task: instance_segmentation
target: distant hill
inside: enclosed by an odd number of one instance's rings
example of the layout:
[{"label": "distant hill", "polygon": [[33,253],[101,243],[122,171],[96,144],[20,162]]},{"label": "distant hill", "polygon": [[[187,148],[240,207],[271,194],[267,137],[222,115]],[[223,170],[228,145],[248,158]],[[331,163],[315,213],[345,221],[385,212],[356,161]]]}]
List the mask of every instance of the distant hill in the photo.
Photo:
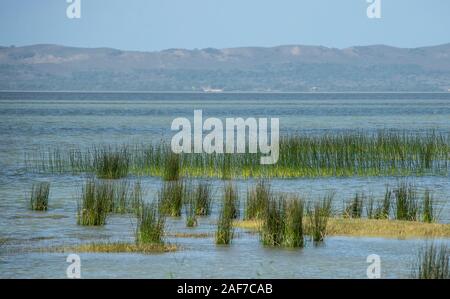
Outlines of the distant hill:
[{"label": "distant hill", "polygon": [[382,45],[365,46],[340,49],[317,46],[290,45],[274,47],[251,47],[216,49],[211,48],[190,50],[182,49],[171,49],[155,52],[125,51],[107,48],[79,48],[54,45],[36,45],[20,47],[0,47],[0,90],[74,90],[97,91],[117,90],[128,91],[201,91],[203,87],[222,89],[226,91],[450,91],[450,44],[443,45],[417,48],[399,48]]}]

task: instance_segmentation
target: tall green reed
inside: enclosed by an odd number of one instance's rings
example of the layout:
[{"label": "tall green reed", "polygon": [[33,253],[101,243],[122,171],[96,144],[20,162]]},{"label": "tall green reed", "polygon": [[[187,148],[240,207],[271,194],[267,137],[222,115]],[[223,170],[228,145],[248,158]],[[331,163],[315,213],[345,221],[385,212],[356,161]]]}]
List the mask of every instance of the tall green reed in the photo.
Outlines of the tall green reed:
[{"label": "tall green reed", "polygon": [[37,183],[33,183],[32,188],[30,196],[30,207],[32,210],[39,211],[47,211],[49,198],[50,184],[49,182],[41,182]]},{"label": "tall green reed", "polygon": [[109,182],[103,182],[93,179],[89,179],[82,188],[81,198],[78,202],[77,222],[79,225],[96,226],[104,225],[108,214],[111,210],[112,202],[114,194],[114,190]]},{"label": "tall green reed", "polygon": [[171,152],[163,159],[165,160],[163,172],[163,180],[168,181],[174,181],[179,180],[180,176],[180,171],[181,165],[180,156]]},{"label": "tall green reed", "polygon": [[169,181],[163,182],[161,189],[158,193],[158,200],[160,213],[164,215],[173,217],[177,217],[181,216],[182,207],[185,196],[185,183],[181,180],[177,181]]},{"label": "tall green reed", "polygon": [[291,135],[280,137],[280,156],[276,165],[260,165],[261,154],[185,154],[173,155],[169,145],[164,143],[147,145],[124,146],[105,150],[94,147],[87,150],[73,149],[61,149],[39,150],[33,153],[27,153],[24,160],[28,170],[49,172],[98,172],[99,176],[112,178],[126,175],[121,169],[126,169],[129,162],[129,169],[138,174],[158,175],[168,180],[175,180],[181,173],[192,176],[204,176],[228,179],[235,177],[312,177],[337,176],[421,175],[426,174],[448,175],[449,170],[450,142],[449,136],[430,131],[423,133],[414,133],[384,130],[376,133],[358,132],[347,132],[314,136],[310,135]]},{"label": "tall green reed", "polygon": [[193,203],[195,210],[195,215],[201,216],[205,216],[210,215],[212,202],[212,188],[210,183],[204,182],[199,182],[195,187],[194,191],[193,192],[194,200],[193,198]]},{"label": "tall green reed", "polygon": [[245,220],[259,219],[263,219],[265,213],[267,209],[267,206],[269,202],[271,197],[270,184],[267,180],[259,180],[256,184],[251,190],[247,191],[247,195],[245,207]]},{"label": "tall green reed", "polygon": [[217,229],[215,237],[216,244],[221,245],[226,245],[231,243],[234,235],[233,223],[233,219],[237,218],[239,209],[237,192],[235,187],[231,182],[225,185],[223,196],[222,204],[218,219],[217,225]]},{"label": "tall green reed", "polygon": [[353,199],[348,203],[347,204],[344,209],[344,217],[351,218],[361,218],[363,210],[364,200],[365,197],[364,194],[356,193]]},{"label": "tall green reed", "polygon": [[165,217],[159,214],[157,206],[155,203],[148,204],[144,202],[139,210],[137,217],[136,242],[139,244],[163,244],[165,240],[163,240],[165,228]]},{"label": "tall green reed", "polygon": [[449,268],[450,252],[447,246],[443,244],[439,246],[433,243],[424,247],[420,250],[417,256],[417,260],[413,264],[413,268],[412,272],[411,277],[417,279],[450,279],[450,272]]},{"label": "tall green reed", "polygon": [[414,221],[418,220],[419,210],[419,206],[416,188],[410,183],[404,182],[400,182],[397,187],[394,191],[395,203],[395,214],[397,220],[403,220]]},{"label": "tall green reed", "polygon": [[313,242],[319,242],[323,241],[326,235],[328,220],[330,216],[331,218],[332,212],[332,203],[334,195],[332,193],[328,193],[321,201],[316,202],[312,205],[308,206],[307,213],[309,220],[309,231]]},{"label": "tall green reed", "polygon": [[127,145],[123,147],[114,149],[112,147],[94,148],[93,153],[93,166],[95,169],[97,177],[105,179],[116,179],[128,176],[130,165],[130,154]]}]

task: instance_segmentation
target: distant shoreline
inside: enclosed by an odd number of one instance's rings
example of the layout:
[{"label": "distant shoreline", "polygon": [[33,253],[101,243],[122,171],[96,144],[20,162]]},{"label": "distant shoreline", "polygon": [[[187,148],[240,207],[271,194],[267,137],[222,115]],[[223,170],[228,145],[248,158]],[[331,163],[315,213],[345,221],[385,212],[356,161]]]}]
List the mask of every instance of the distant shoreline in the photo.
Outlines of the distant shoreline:
[{"label": "distant shoreline", "polygon": [[0,90],[0,93],[133,93],[142,94],[146,93],[151,94],[163,93],[172,94],[209,94],[207,95],[216,94],[284,94],[450,94],[450,91],[447,92],[443,91],[438,92],[428,91],[330,91],[316,92],[294,91],[226,91],[213,93],[209,92],[195,91],[108,91],[110,90],[98,91],[66,90]]}]

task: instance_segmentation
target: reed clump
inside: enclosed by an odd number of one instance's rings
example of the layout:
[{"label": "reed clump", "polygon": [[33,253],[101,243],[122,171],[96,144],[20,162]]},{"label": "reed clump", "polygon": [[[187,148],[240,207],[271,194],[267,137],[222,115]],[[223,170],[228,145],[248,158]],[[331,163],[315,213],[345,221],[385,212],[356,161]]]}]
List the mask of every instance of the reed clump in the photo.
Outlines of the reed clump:
[{"label": "reed clump", "polygon": [[[347,204],[344,209],[344,217],[351,218],[361,218],[362,216],[364,202],[364,198],[365,198],[364,194],[356,193],[353,199],[348,203]],[[368,209],[369,213],[373,212],[372,211],[372,207],[370,204]],[[371,204],[372,202],[369,203]]]},{"label": "reed clump", "polygon": [[117,179],[122,178],[127,176],[129,171],[130,165],[130,154],[127,145],[119,148],[114,149],[111,147],[98,148],[94,148],[93,153],[93,166],[95,170],[96,174],[98,178],[109,179]]},{"label": "reed clump", "polygon": [[140,180],[136,181],[130,195],[129,202],[130,208],[131,206],[131,211],[137,214],[138,215],[143,204],[143,191],[142,186]]},{"label": "reed clump", "polygon": [[217,225],[217,229],[215,237],[216,244],[221,245],[226,245],[231,243],[233,238],[234,233],[233,224],[233,219],[238,218],[239,213],[239,209],[237,191],[234,185],[227,183],[224,189],[222,206],[220,211]]},{"label": "reed clump", "polygon": [[174,217],[180,217],[185,196],[185,183],[181,180],[177,181],[169,181],[163,182],[161,189],[158,193],[158,200],[160,213],[167,216]]},{"label": "reed clump", "polygon": [[425,190],[423,203],[422,216],[422,221],[425,222],[430,223],[434,222],[438,219],[437,218],[434,206],[434,200],[432,195],[430,191],[429,190]]},{"label": "reed clump", "polygon": [[283,244],[286,247],[295,248],[304,246],[304,232],[303,225],[304,207],[304,203],[300,198],[295,197],[288,200],[286,204],[285,213],[285,228]]},{"label": "reed clump", "polygon": [[332,201],[334,195],[330,193],[325,196],[321,201],[315,202],[312,206],[308,206],[307,213],[309,220],[309,231],[313,242],[322,242],[326,236],[327,230],[328,219],[332,216]]},{"label": "reed clump", "polygon": [[165,217],[159,214],[158,209],[155,203],[150,204],[146,203],[141,205],[141,207],[137,216],[136,243],[139,244],[163,244],[164,231],[165,225]]},{"label": "reed clump", "polygon": [[93,179],[89,179],[82,188],[81,198],[78,203],[77,222],[79,225],[96,226],[104,225],[108,214],[111,210],[114,194],[114,190],[109,182],[103,182]]},{"label": "reed clump", "polygon": [[108,184],[111,184],[112,192],[111,197],[112,195],[111,206],[111,212],[120,214],[127,213],[129,210],[130,185],[130,184],[128,180],[122,180],[124,181],[117,182],[111,183],[113,182],[108,182]]},{"label": "reed clump", "polygon": [[260,232],[260,238],[263,245],[268,246],[278,247],[283,245],[285,230],[285,199],[284,195],[279,195],[276,197],[271,199],[268,204],[266,210],[262,224]]},{"label": "reed clump", "polygon": [[168,181],[175,181],[179,180],[180,176],[180,171],[181,165],[180,156],[171,152],[166,155],[168,156],[164,157],[163,179],[163,180]]},{"label": "reed clump", "polygon": [[392,191],[388,188],[390,187],[386,187],[386,190],[382,201],[378,203],[377,208],[375,209],[373,218],[376,219],[388,219],[390,218],[392,202]]},{"label": "reed clump", "polygon": [[239,202],[238,191],[236,187],[231,183],[227,183],[224,188],[224,207],[226,208],[226,212],[229,216],[230,218],[235,219],[239,218]]},{"label": "reed clump", "polygon": [[126,180],[119,181],[106,181],[105,184],[110,184],[112,189],[112,193],[111,208],[110,212],[118,214],[135,213],[137,209],[139,209],[142,202],[143,192],[140,181],[137,181],[133,184]]},{"label": "reed clump", "polygon": [[191,199],[186,203],[185,207],[186,221],[186,227],[191,228],[197,226],[198,222],[197,221],[196,206],[193,200]]},{"label": "reed clump", "polygon": [[223,208],[222,209],[220,213],[217,225],[217,229],[215,237],[215,241],[217,245],[227,245],[231,243],[234,235],[233,225],[233,221],[232,220]]},{"label": "reed clump", "polygon": [[210,184],[206,182],[199,182],[195,187],[193,194],[194,197],[193,204],[195,208],[195,215],[200,216],[206,216],[210,215],[211,210],[212,198],[212,191],[211,184]]},{"label": "reed clump", "polygon": [[277,194],[270,199],[266,207],[266,212],[262,215],[264,215],[260,229],[260,237],[262,244],[266,246],[295,248],[304,246],[304,230],[303,226],[304,206],[304,202],[299,198],[295,196],[287,196],[283,194]]},{"label": "reed clump", "polygon": [[40,182],[32,185],[32,188],[30,198],[30,207],[32,210],[39,211],[47,211],[49,198],[50,184],[49,182]]},{"label": "reed clump", "polygon": [[269,202],[271,197],[270,184],[267,180],[261,180],[257,182],[256,186],[249,191],[247,191],[247,195],[245,209],[245,220],[259,219],[263,219]]},{"label": "reed clump", "polygon": [[419,206],[416,188],[415,188],[413,184],[405,182],[400,182],[397,188],[393,192],[395,199],[395,215],[397,220],[403,220],[414,221],[418,220],[419,210]]},{"label": "reed clump", "polygon": [[430,245],[428,245],[420,250],[418,254],[416,262],[413,264],[412,277],[416,279],[450,279],[450,270],[449,268],[450,252],[447,246],[442,244],[443,245],[438,246],[433,243]]}]

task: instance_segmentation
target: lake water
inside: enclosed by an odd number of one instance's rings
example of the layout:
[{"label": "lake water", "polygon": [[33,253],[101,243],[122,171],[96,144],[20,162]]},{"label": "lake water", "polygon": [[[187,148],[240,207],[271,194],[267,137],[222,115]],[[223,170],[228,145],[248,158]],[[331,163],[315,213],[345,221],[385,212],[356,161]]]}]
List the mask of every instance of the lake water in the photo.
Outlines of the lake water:
[{"label": "lake water", "polygon": [[[171,137],[170,124],[175,117],[193,118],[193,109],[202,109],[204,117],[279,117],[281,133],[299,133],[319,134],[352,130],[374,132],[380,129],[391,129],[419,132],[435,130],[445,134],[450,134],[450,93],[390,93],[337,93],[278,94],[224,93],[217,94],[171,93],[0,93],[0,238],[5,241],[0,247],[0,278],[56,277],[65,278],[67,254],[36,251],[52,246],[74,245],[83,242],[122,240],[133,240],[135,220],[130,216],[111,216],[104,227],[96,228],[76,226],[76,202],[84,177],[71,175],[47,175],[27,172],[24,167],[24,154],[43,148],[75,145],[86,147],[96,144],[133,143],[150,143]],[[147,255],[137,254],[81,254],[83,277],[196,278],[224,277],[235,278],[366,278],[366,257],[370,254],[377,254],[381,256],[383,277],[393,278],[408,277],[416,252],[427,241],[418,239],[408,240],[372,238],[328,237],[319,248],[309,244],[304,249],[290,250],[267,248],[259,244],[258,235],[239,230],[231,246],[215,246],[213,238],[167,238],[169,242],[179,245],[182,249],[173,253]],[[272,180],[273,190],[295,192],[312,199],[334,190],[338,202],[349,199],[357,190],[378,197],[382,196],[386,184],[391,184],[397,178],[387,177],[360,177],[356,178],[329,178]],[[412,179],[420,189],[432,188],[441,210],[441,222],[450,223],[449,197],[450,191],[449,177],[444,176],[425,176]],[[49,211],[45,213],[32,212],[27,207],[26,195],[32,183],[41,180],[51,181]],[[167,228],[168,232],[215,232],[215,212],[211,217],[200,219],[200,225],[194,229],[186,229],[184,220],[168,219]],[[145,177],[141,180],[146,191],[146,200],[153,200],[161,182],[160,178]],[[237,185],[242,198],[253,181],[238,180]],[[217,197],[223,181],[212,180]],[[447,238],[440,242],[450,243]]]}]

